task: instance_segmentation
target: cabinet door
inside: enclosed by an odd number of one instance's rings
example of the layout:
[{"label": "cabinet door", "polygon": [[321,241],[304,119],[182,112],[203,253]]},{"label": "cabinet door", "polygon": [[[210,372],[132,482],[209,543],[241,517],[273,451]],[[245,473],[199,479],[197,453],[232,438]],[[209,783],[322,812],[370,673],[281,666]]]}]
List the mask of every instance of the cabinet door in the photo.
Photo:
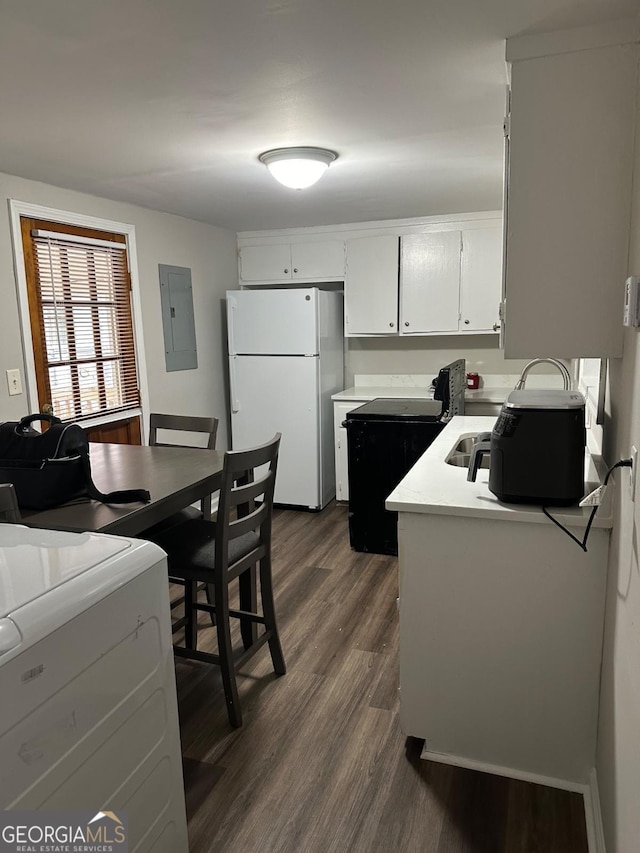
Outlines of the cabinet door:
[{"label": "cabinet door", "polygon": [[363,335],[397,334],[399,237],[385,236],[362,238],[346,240],[345,309],[345,332],[346,336]]},{"label": "cabinet door", "polygon": [[462,231],[462,251],[460,297],[460,331],[497,331],[502,283],[502,227],[495,227]]},{"label": "cabinet door", "polygon": [[511,115],[509,137],[508,216],[507,222],[505,355],[509,358],[535,357],[541,353],[562,357],[618,357],[622,355],[621,321],[628,246],[638,45],[615,45],[512,62],[511,77]]},{"label": "cabinet door", "polygon": [[458,331],[459,306],[461,231],[445,231],[420,235],[412,235],[402,238],[402,245],[400,289],[401,323],[400,330],[402,334],[418,334]]},{"label": "cabinet door", "polygon": [[346,427],[341,426],[348,412],[360,406],[363,401],[335,401],[334,406],[334,428],[336,483],[336,500],[348,501],[349,497],[348,480],[348,440]]},{"label": "cabinet door", "polygon": [[344,279],[345,269],[345,246],[344,241],[325,241],[321,242],[291,244],[292,277],[297,280],[314,281],[321,279],[327,279],[340,280]]},{"label": "cabinet door", "polygon": [[242,282],[261,281],[279,281],[291,279],[291,248],[289,244],[276,245],[248,246],[240,248],[240,278]]}]

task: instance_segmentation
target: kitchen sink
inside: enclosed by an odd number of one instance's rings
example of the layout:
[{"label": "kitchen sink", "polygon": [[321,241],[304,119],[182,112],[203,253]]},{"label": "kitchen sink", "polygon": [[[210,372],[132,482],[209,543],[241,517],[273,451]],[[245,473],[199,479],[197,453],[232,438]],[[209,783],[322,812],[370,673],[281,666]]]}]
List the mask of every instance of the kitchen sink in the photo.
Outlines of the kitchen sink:
[{"label": "kitchen sink", "polygon": [[[475,436],[463,438],[458,442],[445,460],[447,464],[458,467],[468,468],[470,463],[471,453],[475,440]],[[481,460],[480,468],[487,469],[491,466],[489,456],[485,454]]]},{"label": "kitchen sink", "polygon": [[454,448],[454,453],[471,454],[476,438],[475,436],[462,438]]},{"label": "kitchen sink", "polygon": [[[470,463],[471,454],[456,453],[452,453],[450,457],[446,459],[447,464],[458,467],[463,467],[468,468]],[[490,467],[490,458],[486,455],[482,457],[480,468],[487,469]]]}]

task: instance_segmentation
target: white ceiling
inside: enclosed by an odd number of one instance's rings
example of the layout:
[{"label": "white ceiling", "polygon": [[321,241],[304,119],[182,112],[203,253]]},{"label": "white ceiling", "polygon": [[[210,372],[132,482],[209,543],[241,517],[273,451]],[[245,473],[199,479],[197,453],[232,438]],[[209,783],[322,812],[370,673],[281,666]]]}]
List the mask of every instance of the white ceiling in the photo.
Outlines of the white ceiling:
[{"label": "white ceiling", "polygon": [[[504,38],[513,35],[571,27],[638,14],[638,0],[167,0],[165,0],[0,0],[0,171],[172,213],[237,230],[330,224],[500,208],[502,187],[502,125],[505,83]],[[265,149],[291,145],[320,145],[340,154],[318,185],[305,191],[288,190],[276,183],[256,157]]]}]

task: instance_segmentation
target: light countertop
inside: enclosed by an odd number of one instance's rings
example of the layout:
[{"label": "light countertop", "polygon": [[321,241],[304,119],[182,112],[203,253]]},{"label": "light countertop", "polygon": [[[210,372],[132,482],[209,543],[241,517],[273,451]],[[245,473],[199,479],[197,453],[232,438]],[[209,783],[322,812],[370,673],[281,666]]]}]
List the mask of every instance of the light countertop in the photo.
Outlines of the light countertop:
[{"label": "light countertop", "polygon": [[357,402],[367,402],[379,398],[425,399],[433,399],[433,387],[388,386],[354,386],[332,395],[332,401]]},{"label": "light countertop", "polygon": [[[489,469],[479,469],[476,482],[467,481],[468,468],[449,465],[444,461],[460,439],[491,430],[496,418],[465,416],[453,418],[389,496],[385,508],[399,512],[426,513],[467,517],[489,517],[496,520],[551,524],[539,506],[501,503],[488,489]],[[550,509],[551,514],[566,526],[575,527],[581,531],[585,528],[592,507],[556,507]],[[590,491],[600,484],[601,462],[587,452],[585,459],[586,492]],[[612,514],[611,501],[606,499],[594,518],[593,527],[608,528],[612,527]]]},{"label": "light countertop", "polygon": [[[379,398],[429,399],[433,399],[433,387],[390,386],[380,385],[382,386],[353,386],[333,395],[331,399],[335,401],[352,402],[366,402]],[[465,401],[468,405],[477,402],[502,404],[511,389],[497,388],[493,387],[487,388],[483,387],[478,390],[465,390]]]},{"label": "light countertop", "polygon": [[[333,395],[332,401],[360,401],[365,402],[379,398],[433,399],[432,375],[355,375],[354,385]],[[515,386],[519,376],[514,374],[495,375],[490,374],[482,376],[482,386],[476,390],[465,390],[465,403],[491,403],[502,404]],[[562,388],[562,380],[559,374],[531,374],[527,379],[527,388]]]},{"label": "light countertop", "polygon": [[431,383],[434,377],[430,375],[394,374],[384,375],[355,374],[354,379],[354,386],[338,392],[332,396],[332,400],[348,402],[367,402],[378,398],[433,399],[433,390]]}]

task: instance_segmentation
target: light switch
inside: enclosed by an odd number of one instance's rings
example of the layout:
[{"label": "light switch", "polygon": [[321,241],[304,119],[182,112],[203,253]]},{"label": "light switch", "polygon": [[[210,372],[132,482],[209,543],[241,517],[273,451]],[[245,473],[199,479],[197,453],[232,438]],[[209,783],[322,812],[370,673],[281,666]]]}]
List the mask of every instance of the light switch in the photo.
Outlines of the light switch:
[{"label": "light switch", "polygon": [[20,371],[19,369],[9,369],[6,371],[8,390],[10,396],[22,394],[22,385]]}]

